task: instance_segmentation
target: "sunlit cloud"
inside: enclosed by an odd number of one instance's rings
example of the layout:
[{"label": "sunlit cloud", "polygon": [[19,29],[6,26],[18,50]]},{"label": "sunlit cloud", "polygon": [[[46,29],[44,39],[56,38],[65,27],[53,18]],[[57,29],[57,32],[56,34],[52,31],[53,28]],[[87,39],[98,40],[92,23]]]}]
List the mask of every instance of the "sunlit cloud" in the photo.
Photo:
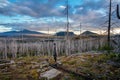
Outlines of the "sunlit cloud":
[{"label": "sunlit cloud", "polygon": [[0,32],[4,32],[11,31],[13,29],[10,27],[0,26]]},{"label": "sunlit cloud", "polygon": [[67,7],[62,5],[58,7],[61,7],[59,8],[65,9]]}]

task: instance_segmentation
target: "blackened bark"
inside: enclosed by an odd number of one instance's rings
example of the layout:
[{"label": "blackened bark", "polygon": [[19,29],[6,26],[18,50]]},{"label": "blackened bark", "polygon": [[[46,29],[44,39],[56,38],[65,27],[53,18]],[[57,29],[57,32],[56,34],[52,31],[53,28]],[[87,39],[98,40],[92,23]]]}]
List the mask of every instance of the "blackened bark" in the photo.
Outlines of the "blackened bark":
[{"label": "blackened bark", "polygon": [[118,19],[120,19],[119,7],[119,5],[117,5],[117,10],[116,11]]}]

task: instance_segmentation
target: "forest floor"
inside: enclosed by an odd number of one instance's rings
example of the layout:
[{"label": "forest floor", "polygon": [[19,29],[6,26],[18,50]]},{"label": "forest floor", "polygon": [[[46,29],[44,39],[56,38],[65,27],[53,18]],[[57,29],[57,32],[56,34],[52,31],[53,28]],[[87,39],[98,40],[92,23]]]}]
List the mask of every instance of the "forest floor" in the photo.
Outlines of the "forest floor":
[{"label": "forest floor", "polygon": [[[69,56],[64,56],[58,57],[58,63],[60,63],[60,65],[59,66],[67,70],[75,72],[79,74],[87,76],[95,80],[120,80],[120,54],[110,53],[111,54],[107,54],[95,53],[89,52],[87,53],[83,53],[73,54]],[[42,73],[51,69],[52,67],[49,66],[49,62],[50,64],[54,64],[54,62],[53,57],[43,56],[35,56],[33,57],[22,57],[17,59],[11,60],[11,65],[8,65],[0,66],[0,80],[45,80],[40,78],[41,73]],[[84,78],[83,78],[79,76],[79,77],[70,73],[65,72],[61,71],[62,73],[62,75],[60,79],[58,80],[84,80]],[[57,80],[59,79],[55,79],[53,80]]]}]

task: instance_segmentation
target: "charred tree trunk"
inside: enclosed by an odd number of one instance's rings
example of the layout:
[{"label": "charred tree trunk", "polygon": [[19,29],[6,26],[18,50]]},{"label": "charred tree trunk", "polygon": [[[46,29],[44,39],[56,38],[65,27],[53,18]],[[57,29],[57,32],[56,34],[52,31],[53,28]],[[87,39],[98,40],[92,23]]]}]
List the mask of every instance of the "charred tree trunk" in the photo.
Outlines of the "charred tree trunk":
[{"label": "charred tree trunk", "polygon": [[[110,49],[110,37],[111,25],[111,8],[112,0],[110,0],[109,11],[109,17],[108,30],[108,46]],[[110,53],[110,50],[108,50],[108,53]]]},{"label": "charred tree trunk", "polygon": [[116,11],[118,19],[120,19],[120,14],[119,9],[119,5],[117,5],[117,11],[116,9],[117,13]]}]

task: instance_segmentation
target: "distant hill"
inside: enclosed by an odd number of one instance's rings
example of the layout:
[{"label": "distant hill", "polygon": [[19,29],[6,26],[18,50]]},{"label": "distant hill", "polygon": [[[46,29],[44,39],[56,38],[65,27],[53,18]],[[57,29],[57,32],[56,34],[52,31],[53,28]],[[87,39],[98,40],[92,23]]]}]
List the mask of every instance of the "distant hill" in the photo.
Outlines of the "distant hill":
[{"label": "distant hill", "polygon": [[83,38],[81,39],[87,38],[91,38],[89,37],[95,38],[101,35],[98,34],[90,31],[86,31],[84,32],[79,35],[74,37],[74,39],[80,39]]},{"label": "distant hill", "polygon": [[33,35],[37,34],[36,35],[40,34],[44,34],[44,33],[33,31],[29,31],[31,30],[23,29],[25,30],[17,31],[12,31],[1,33],[0,32],[0,37],[11,37],[23,35],[30,35],[35,34]]},{"label": "distant hill", "polygon": [[19,32],[19,33],[28,34],[44,34],[39,32],[34,31],[30,31],[30,30],[25,29],[20,31]]},{"label": "distant hill", "polygon": [[[54,35],[57,36],[66,36],[67,34],[67,32],[65,31],[60,31],[62,32],[58,32]],[[76,35],[72,32],[68,32],[68,35],[70,36],[74,36]]]},{"label": "distant hill", "polygon": [[98,34],[90,31],[86,31],[82,33],[81,36],[98,36]]}]

